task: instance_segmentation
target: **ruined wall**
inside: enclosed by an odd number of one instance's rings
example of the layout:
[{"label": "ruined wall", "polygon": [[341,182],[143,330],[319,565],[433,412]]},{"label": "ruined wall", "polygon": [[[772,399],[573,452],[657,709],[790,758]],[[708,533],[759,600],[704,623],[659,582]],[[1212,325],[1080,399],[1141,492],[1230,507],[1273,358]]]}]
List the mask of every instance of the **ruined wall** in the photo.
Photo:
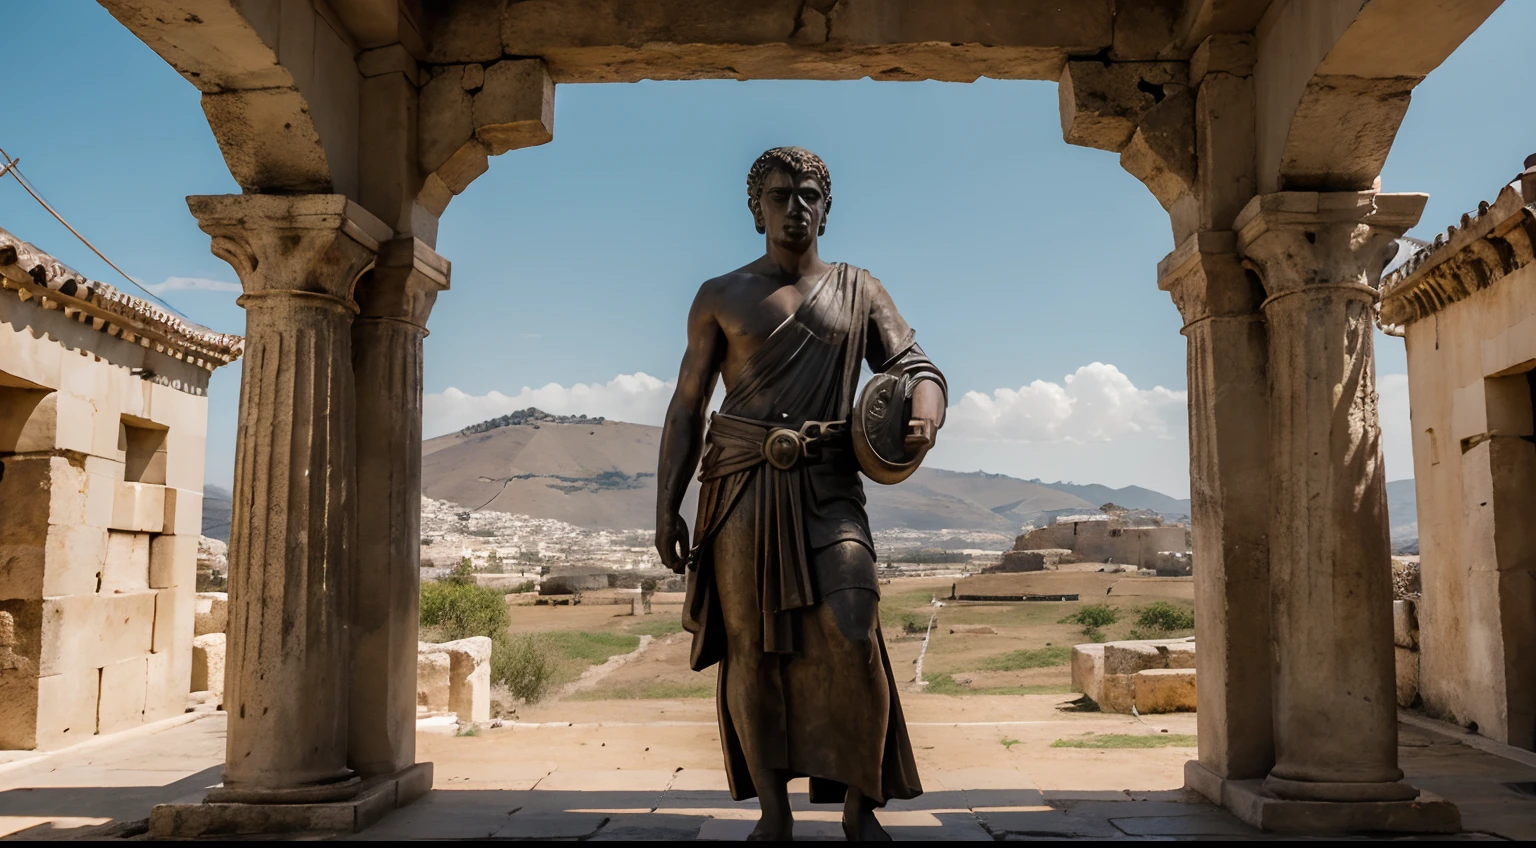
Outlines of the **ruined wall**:
[{"label": "ruined wall", "polygon": [[1419,689],[1427,713],[1463,724],[1476,721],[1479,733],[1528,749],[1536,747],[1536,518],[1536,445],[1533,440],[1531,368],[1536,367],[1536,265],[1529,264],[1406,328],[1423,591],[1418,611],[1421,652]]},{"label": "ruined wall", "polygon": [[55,748],[184,712],[190,682],[197,544],[200,529],[208,370],[139,342],[128,331],[110,334],[54,301],[33,293],[20,298],[14,287],[0,290],[0,620],[9,617],[11,634],[0,626],[0,680],[0,749]]},{"label": "ruined wall", "polygon": [[1151,568],[1158,562],[1157,553],[1164,551],[1189,551],[1186,528],[1180,526],[1164,527],[1125,527],[1122,522],[1112,519],[1060,522],[1028,532],[1016,542],[1015,551],[1060,548],[1071,550],[1080,561],[1128,564]]}]

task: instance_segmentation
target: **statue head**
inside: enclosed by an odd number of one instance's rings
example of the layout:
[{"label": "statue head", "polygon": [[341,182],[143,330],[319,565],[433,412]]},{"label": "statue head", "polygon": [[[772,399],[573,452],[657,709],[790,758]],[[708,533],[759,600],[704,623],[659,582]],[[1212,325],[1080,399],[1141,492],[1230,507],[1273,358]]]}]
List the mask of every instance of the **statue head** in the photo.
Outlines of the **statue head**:
[{"label": "statue head", "polygon": [[813,240],[812,232],[819,236],[825,233],[826,218],[831,206],[830,175],[825,163],[814,153],[799,147],[781,147],[766,151],[754,162],[747,177],[748,205],[759,233],[767,233],[776,241],[792,243],[807,243]]}]

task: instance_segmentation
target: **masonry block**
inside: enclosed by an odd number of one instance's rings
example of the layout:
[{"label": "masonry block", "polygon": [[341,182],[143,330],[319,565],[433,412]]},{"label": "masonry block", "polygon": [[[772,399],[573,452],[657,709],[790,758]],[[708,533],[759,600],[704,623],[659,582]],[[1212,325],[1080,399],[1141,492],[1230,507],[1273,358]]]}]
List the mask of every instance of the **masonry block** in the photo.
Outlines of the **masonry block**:
[{"label": "masonry block", "polygon": [[84,525],[56,526],[50,528],[45,555],[43,597],[79,594],[88,594],[96,592],[104,571],[107,553],[108,531],[103,528]]},{"label": "masonry block", "polygon": [[197,598],[191,585],[174,587],[155,590],[155,617],[152,644],[152,651],[157,654],[177,651],[186,651],[194,634],[194,623],[197,605]]},{"label": "masonry block", "polygon": [[225,671],[225,659],[227,639],[224,633],[211,633],[195,637],[192,641],[191,691],[206,691],[214,693],[221,701],[224,693]]},{"label": "masonry block", "polygon": [[146,590],[150,588],[150,563],[151,535],[147,533],[134,533],[118,531],[108,531],[105,566],[101,572],[100,593],[115,593],[121,590]]},{"label": "masonry block", "polygon": [[167,588],[175,586],[194,587],[196,580],[198,534],[191,535],[158,535],[153,538],[150,547],[148,580],[150,588]]},{"label": "masonry block", "polygon": [[1138,672],[1132,676],[1135,706],[1140,714],[1167,713],[1181,711],[1195,711],[1197,690],[1195,669],[1151,669]]},{"label": "masonry block", "polygon": [[37,747],[37,732],[39,684],[34,665],[28,663],[19,668],[0,672],[0,750],[29,750]]},{"label": "masonry block", "polygon": [[152,654],[147,657],[147,686],[145,700],[145,721],[150,722],[172,717],[186,712],[187,696],[190,691],[191,657],[191,644],[184,643],[176,650]]},{"label": "masonry block", "polygon": [[97,732],[102,734],[114,732],[142,725],[144,720],[148,679],[148,658],[141,656],[110,664],[102,668],[101,673]]},{"label": "masonry block", "polygon": [[101,671],[95,667],[75,669],[38,679],[38,721],[36,749],[44,750],[55,749],[78,743],[96,734]]},{"label": "masonry block", "polygon": [[39,661],[39,674],[50,675],[86,668],[100,668],[112,663],[150,653],[153,637],[155,594],[152,590],[104,595],[69,596],[45,599],[42,603]]},{"label": "masonry block", "polygon": [[200,636],[211,633],[223,633],[227,631],[228,611],[228,594],[223,592],[200,592],[196,594],[194,635]]},{"label": "masonry block", "polygon": [[157,484],[123,482],[117,485],[110,527],[117,530],[157,533],[162,532],[165,518],[165,487]]},{"label": "masonry block", "polygon": [[162,530],[164,534],[175,534],[188,536],[194,539],[201,533],[202,496],[201,492],[167,486],[165,490],[165,515]]}]

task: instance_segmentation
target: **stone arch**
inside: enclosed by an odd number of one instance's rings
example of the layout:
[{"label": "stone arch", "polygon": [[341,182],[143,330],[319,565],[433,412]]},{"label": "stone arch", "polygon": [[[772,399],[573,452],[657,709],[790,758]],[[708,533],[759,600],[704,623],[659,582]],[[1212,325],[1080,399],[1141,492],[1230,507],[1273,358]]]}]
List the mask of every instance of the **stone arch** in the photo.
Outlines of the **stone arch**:
[{"label": "stone arch", "polygon": [[242,3],[220,0],[100,0],[105,9],[202,92],[202,106],[232,176],[245,192],[354,194],[357,182],[357,85],[356,49],[340,27],[333,25],[309,5],[266,0]]},{"label": "stone arch", "polygon": [[1346,191],[1370,189],[1384,164],[1410,100],[1412,89],[1440,64],[1501,4],[1502,0],[1367,0],[1280,0],[1270,6],[1256,28],[1258,48],[1254,71],[1257,106],[1258,191]]}]

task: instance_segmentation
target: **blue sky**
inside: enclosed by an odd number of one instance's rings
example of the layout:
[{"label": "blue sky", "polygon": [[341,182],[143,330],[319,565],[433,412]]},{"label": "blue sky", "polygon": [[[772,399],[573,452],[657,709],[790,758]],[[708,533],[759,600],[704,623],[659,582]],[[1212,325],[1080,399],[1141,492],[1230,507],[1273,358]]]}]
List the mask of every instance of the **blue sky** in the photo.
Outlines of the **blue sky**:
[{"label": "blue sky", "polygon": [[[504,155],[444,215],[438,249],[454,263],[452,290],[439,298],[426,344],[427,435],[527,404],[657,423],[683,347],[683,317],[699,282],[752,260],[763,247],[745,208],[744,175],[753,158],[766,147],[793,143],[818,151],[831,166],[834,200],[822,254],[868,267],[885,282],[926,348],[948,373],[958,416],[932,461],[943,467],[1117,485],[1138,484],[1187,495],[1184,343],[1176,310],[1155,284],[1155,263],[1173,247],[1165,213],[1111,153],[1068,146],[1060,139],[1055,84],[1039,82],[918,83],[702,81],[558,87],[553,143]],[[0,0],[9,38],[4,74],[9,115],[0,140],[36,187],[108,256],[191,318],[222,331],[241,332],[244,318],[228,285],[236,280],[187,212],[184,196],[236,192],[190,86],[93,2]],[[1523,34],[1536,30],[1536,3],[1509,3],[1419,87],[1383,175],[1384,189],[1432,195],[1417,236],[1428,238],[1498,191],[1536,147],[1536,114],[1516,106],[1530,64]],[[119,279],[7,179],[0,181],[0,225],[103,282]],[[1411,477],[1402,343],[1377,336],[1389,478]],[[207,480],[227,485],[231,475],[239,368],[227,367],[212,379]]]}]

